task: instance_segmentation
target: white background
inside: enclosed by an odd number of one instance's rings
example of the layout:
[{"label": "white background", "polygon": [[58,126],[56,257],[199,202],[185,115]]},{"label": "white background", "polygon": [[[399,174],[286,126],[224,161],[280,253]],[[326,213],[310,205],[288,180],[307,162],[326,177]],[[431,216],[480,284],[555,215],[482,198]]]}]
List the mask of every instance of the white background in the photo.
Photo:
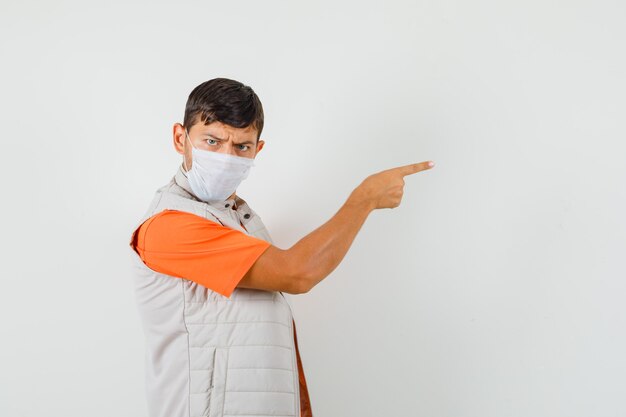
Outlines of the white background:
[{"label": "white background", "polygon": [[625,27],[626,7],[622,1],[462,1],[240,2],[2,1],[0,8],[0,112],[2,131],[0,345],[0,417],[147,416],[143,393],[143,335],[134,301],[128,240],[156,189],[170,180],[182,159],[172,146],[171,125],[182,121],[186,97],[197,84],[215,77],[233,78],[251,86],[263,101],[266,123],[262,138],[268,142],[238,192],[261,215],[278,247],[287,248],[329,219],[366,175],[399,165],[434,159],[437,166],[407,178],[401,207],[372,212],[340,267],[307,294],[289,297],[298,328],[299,343],[315,416],[534,417],[601,417],[626,416],[626,224]]}]

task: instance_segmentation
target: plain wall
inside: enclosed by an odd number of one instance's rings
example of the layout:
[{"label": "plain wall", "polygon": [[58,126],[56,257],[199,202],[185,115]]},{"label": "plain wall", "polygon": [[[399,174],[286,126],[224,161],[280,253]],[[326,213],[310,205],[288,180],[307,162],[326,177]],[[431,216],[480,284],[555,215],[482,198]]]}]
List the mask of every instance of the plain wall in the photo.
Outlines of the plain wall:
[{"label": "plain wall", "polygon": [[156,189],[169,181],[182,159],[172,146],[172,124],[182,121],[186,97],[197,84],[215,77],[234,78],[252,87],[264,103],[266,122],[262,137],[267,143],[238,192],[260,214],[278,247],[287,248],[330,218],[364,177],[386,168],[432,159],[437,163],[434,169],[407,178],[401,206],[371,213],[339,268],[308,293],[289,297],[297,324],[300,348],[315,417],[352,416],[493,417],[593,417],[626,415],[626,255],[626,159],[625,3],[620,1],[405,1],[244,2],[4,1],[0,5],[0,114],[2,130],[1,292],[0,415],[10,417],[147,416],[143,382],[143,335],[135,305],[128,240]]}]

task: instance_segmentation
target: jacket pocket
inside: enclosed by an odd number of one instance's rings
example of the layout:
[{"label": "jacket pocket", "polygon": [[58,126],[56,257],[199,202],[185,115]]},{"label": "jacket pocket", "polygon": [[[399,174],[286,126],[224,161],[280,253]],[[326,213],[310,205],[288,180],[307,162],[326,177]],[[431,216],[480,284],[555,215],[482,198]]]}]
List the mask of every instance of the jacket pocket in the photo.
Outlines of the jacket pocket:
[{"label": "jacket pocket", "polygon": [[228,347],[216,347],[215,351],[210,391],[211,391],[208,417],[222,417],[223,415],[224,398],[226,385],[228,362],[228,357],[229,351]]}]

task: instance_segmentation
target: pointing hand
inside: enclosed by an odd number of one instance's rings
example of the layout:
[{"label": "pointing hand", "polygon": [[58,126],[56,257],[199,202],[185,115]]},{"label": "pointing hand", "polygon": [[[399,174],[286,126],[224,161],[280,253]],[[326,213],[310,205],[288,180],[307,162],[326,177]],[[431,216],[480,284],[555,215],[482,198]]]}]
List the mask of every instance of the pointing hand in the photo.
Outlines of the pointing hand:
[{"label": "pointing hand", "polygon": [[434,162],[430,161],[410,164],[389,169],[370,175],[353,191],[353,195],[366,200],[374,209],[387,208],[394,208],[400,205],[403,195],[404,177],[422,171],[430,169],[434,166]]}]

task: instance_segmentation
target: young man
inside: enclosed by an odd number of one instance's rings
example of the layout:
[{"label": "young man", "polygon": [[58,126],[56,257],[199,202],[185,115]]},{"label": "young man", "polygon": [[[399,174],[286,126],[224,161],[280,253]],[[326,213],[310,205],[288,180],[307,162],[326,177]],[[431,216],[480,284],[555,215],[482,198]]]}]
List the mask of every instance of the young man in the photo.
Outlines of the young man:
[{"label": "young man", "polygon": [[275,247],[261,219],[235,191],[248,174],[265,142],[260,139],[264,121],[262,104],[252,89],[235,80],[216,78],[199,85],[189,94],[183,124],[175,123],[173,127],[174,148],[184,158],[170,182],[159,188],[147,210],[132,233],[131,242],[136,284],[136,296],[146,341],[146,392],[150,417],[215,417],[239,415],[311,417],[312,411],[297,343],[295,323],[288,303],[282,293],[305,294],[332,272],[342,260],[369,213],[374,209],[398,207],[403,194],[403,177],[433,167],[430,161],[393,168],[369,176],[355,189],[333,217],[288,249]]}]

